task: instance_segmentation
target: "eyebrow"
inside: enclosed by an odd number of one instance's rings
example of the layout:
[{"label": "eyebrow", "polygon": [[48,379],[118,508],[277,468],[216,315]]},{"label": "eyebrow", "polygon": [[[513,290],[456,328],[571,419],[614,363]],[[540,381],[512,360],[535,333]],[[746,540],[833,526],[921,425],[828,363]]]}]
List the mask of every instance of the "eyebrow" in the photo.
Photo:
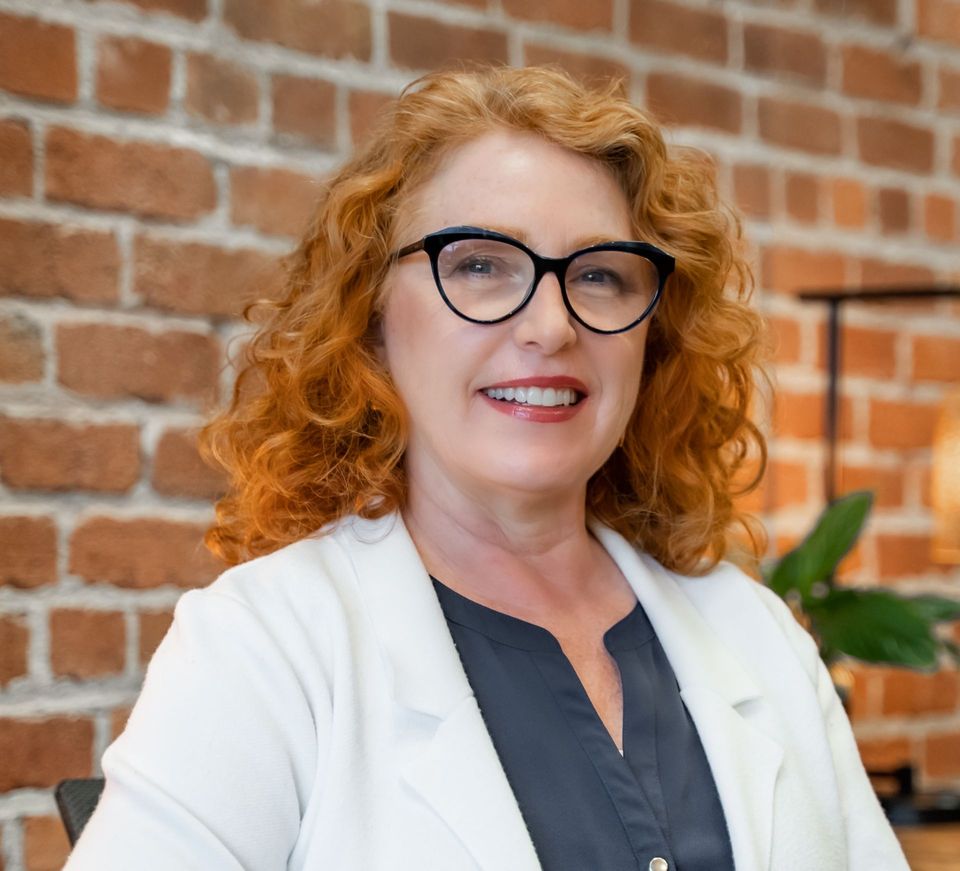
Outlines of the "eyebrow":
[{"label": "eyebrow", "polygon": [[[601,244],[611,242],[628,241],[620,237],[616,237],[606,234],[596,234],[577,238],[569,250],[575,251]],[[492,230],[515,239],[530,247],[528,234],[521,229],[495,224],[468,224],[465,226],[474,226],[480,229]]]}]

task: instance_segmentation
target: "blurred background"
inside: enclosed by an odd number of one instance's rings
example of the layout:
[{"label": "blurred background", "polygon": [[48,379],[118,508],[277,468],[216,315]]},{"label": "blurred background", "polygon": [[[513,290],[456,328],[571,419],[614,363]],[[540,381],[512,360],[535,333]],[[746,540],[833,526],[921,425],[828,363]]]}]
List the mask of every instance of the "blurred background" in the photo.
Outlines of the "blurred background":
[{"label": "blurred background", "polygon": [[[63,778],[97,775],[100,754],[122,728],[149,659],[184,588],[207,584],[219,570],[199,543],[221,482],[195,454],[194,430],[230,387],[224,356],[244,335],[239,309],[277,284],[276,259],[290,249],[309,214],[320,179],[349,155],[384,102],[422,71],[464,62],[556,63],[579,77],[623,77],[633,98],[668,125],[670,142],[700,147],[714,161],[722,190],[742,213],[757,281],[756,305],[770,317],[777,398],[766,422],[772,458],[763,487],[746,500],[770,530],[770,556],[782,554],[805,534],[826,501],[824,404],[828,381],[827,305],[798,300],[799,291],[960,285],[960,0],[115,0],[0,0],[0,870],[59,869],[68,850],[50,788]],[[951,427],[939,422],[960,377],[960,298],[847,304],[842,313],[836,492],[874,489],[875,507],[859,545],[840,567],[842,583],[959,596],[960,572],[945,547],[933,553],[935,518],[933,492],[960,492],[934,480],[934,441]],[[960,791],[960,679],[953,665],[932,673],[854,664],[850,709],[865,762],[881,769],[912,763],[921,788]]]}]

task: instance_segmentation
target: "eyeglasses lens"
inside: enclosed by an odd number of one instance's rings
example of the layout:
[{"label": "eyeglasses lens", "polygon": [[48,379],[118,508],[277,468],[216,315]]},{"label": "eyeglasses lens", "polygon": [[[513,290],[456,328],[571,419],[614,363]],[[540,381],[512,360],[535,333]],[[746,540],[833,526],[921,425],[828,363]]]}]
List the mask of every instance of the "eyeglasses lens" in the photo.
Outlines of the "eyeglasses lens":
[{"label": "eyeglasses lens", "polygon": [[[505,317],[521,305],[531,288],[535,274],[535,264],[524,251],[502,241],[485,239],[467,239],[451,243],[441,250],[437,262],[440,284],[450,304],[465,317],[479,321],[493,321]],[[641,255],[628,251],[601,251],[584,252],[570,263],[565,276],[565,285],[570,305],[584,322],[599,330],[619,330],[635,322],[649,306],[658,288],[659,274],[655,264]]]}]

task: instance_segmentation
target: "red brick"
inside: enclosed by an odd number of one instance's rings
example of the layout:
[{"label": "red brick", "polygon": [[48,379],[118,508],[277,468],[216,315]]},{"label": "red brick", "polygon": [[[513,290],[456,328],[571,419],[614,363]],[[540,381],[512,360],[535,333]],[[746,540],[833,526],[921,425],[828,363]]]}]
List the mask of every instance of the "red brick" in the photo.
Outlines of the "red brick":
[{"label": "red brick", "polygon": [[336,143],[336,87],[329,82],[286,75],[276,75],[271,78],[272,116],[273,127],[276,133],[309,141],[327,149],[333,148]]},{"label": "red brick", "polygon": [[132,327],[90,324],[60,325],[57,330],[58,378],[62,385],[79,393],[103,399],[135,397],[154,402],[167,402],[179,400],[210,401],[216,397],[218,384],[219,350],[216,340],[206,335],[173,330],[156,334]]},{"label": "red brick", "polygon": [[913,379],[923,381],[935,380],[939,381],[956,382],[960,373],[960,339],[935,336],[916,336],[912,341]]},{"label": "red brick", "polygon": [[933,570],[931,540],[929,535],[915,534],[880,534],[876,537],[878,572],[878,577],[883,581],[926,574]]},{"label": "red brick", "polygon": [[104,37],[99,41],[96,76],[96,92],[98,101],[103,105],[114,109],[149,114],[163,113],[168,107],[171,78],[172,52],[168,47],[131,37]]},{"label": "red brick", "polygon": [[6,584],[21,588],[30,588],[53,582],[57,579],[57,532],[52,520],[46,517],[0,516],[0,552],[4,555],[0,563],[0,584]]},{"label": "red brick", "polygon": [[161,611],[159,612],[141,612],[139,616],[140,625],[139,646],[139,660],[141,665],[147,664],[158,646],[166,634],[173,620],[173,611]]},{"label": "red brick", "polygon": [[936,40],[946,41],[960,46],[960,3],[955,0],[917,0],[917,33],[921,36]]},{"label": "red brick", "polygon": [[226,0],[223,13],[225,23],[243,37],[255,40],[274,42],[287,47],[319,55],[334,57],[353,57],[364,62],[370,59],[372,42],[370,12],[366,5],[348,0],[325,0],[321,4],[311,0],[290,0],[280,3],[264,3],[259,0]]},{"label": "red brick", "polygon": [[858,746],[863,764],[870,771],[891,771],[901,766],[911,762],[911,750],[909,741],[904,737],[892,737],[889,738],[858,739]]},{"label": "red brick", "polygon": [[299,236],[305,231],[308,219],[313,215],[319,196],[320,186],[317,180],[303,174],[280,168],[249,167],[232,167],[230,174],[231,196],[231,222],[238,226],[251,226],[266,234]]},{"label": "red brick", "polygon": [[878,191],[877,201],[880,223],[882,231],[887,234],[904,233],[909,232],[911,221],[911,206],[909,193],[903,189],[895,188],[883,188]]},{"label": "red brick", "polygon": [[371,132],[381,116],[384,109],[393,99],[390,95],[378,92],[366,91],[350,91],[348,103],[350,118],[351,141],[355,144],[359,143]]},{"label": "red brick", "polygon": [[632,42],[664,52],[681,54],[720,64],[726,63],[728,55],[727,25],[723,14],[718,11],[675,4],[666,0],[647,0],[643,3],[631,3],[629,33]]},{"label": "red brick", "polygon": [[26,818],[23,824],[25,871],[61,871],[71,850],[63,823],[59,817],[45,816]]},{"label": "red brick", "polygon": [[865,186],[860,182],[852,179],[838,178],[833,180],[831,187],[833,204],[833,220],[838,226],[846,228],[861,228],[865,226],[867,218],[867,196]]},{"label": "red brick", "polygon": [[154,455],[152,486],[157,492],[167,495],[208,500],[216,498],[225,491],[226,481],[222,472],[209,466],[202,460],[197,448],[196,433],[191,430],[170,430],[163,432]]},{"label": "red brick", "polygon": [[840,16],[846,19],[854,18],[885,25],[895,24],[898,19],[898,13],[897,0],[814,0],[817,10],[824,13]]},{"label": "red brick", "polygon": [[775,363],[795,363],[800,361],[802,352],[802,344],[800,326],[795,320],[782,317],[767,317],[767,324],[771,350]]},{"label": "red brick", "polygon": [[[630,73],[629,68],[602,52],[595,54],[562,50],[549,46],[526,42],[524,46],[524,64],[538,66],[557,65],[580,80],[591,82],[599,81],[604,82],[610,79],[629,79]],[[588,4],[583,4],[585,9]]]},{"label": "red brick", "polygon": [[200,524],[151,518],[121,519],[94,517],[82,523],[75,531],[70,542],[70,572],[89,582],[107,582],[121,587],[139,589],[171,584],[183,587],[202,586],[211,581],[222,568],[205,549],[202,542],[206,527]]},{"label": "red brick", "polygon": [[766,289],[789,292],[822,289],[835,289],[845,286],[846,259],[841,253],[823,250],[811,251],[784,246],[772,246],[765,249],[762,256],[762,286]]},{"label": "red brick", "polygon": [[127,722],[132,711],[132,707],[126,706],[112,710],[110,720],[111,727],[110,738],[111,741],[115,740],[124,730]]},{"label": "red brick", "polygon": [[897,333],[890,331],[850,326],[842,327],[841,343],[841,365],[844,374],[873,377],[887,380],[893,377],[896,371],[896,345]]},{"label": "red brick", "polygon": [[199,21],[207,17],[207,0],[123,0],[149,12],[159,12],[168,13],[194,21]]},{"label": "red brick", "polygon": [[804,439],[817,439],[822,437],[823,431],[824,400],[822,395],[814,393],[800,394],[781,390],[776,394],[774,402],[774,433],[780,437]]},{"label": "red brick", "polygon": [[733,172],[734,195],[738,208],[749,217],[768,217],[770,213],[771,181],[769,169],[761,164],[749,165],[735,165]]},{"label": "red brick", "polygon": [[508,58],[506,33],[499,30],[460,26],[388,10],[389,52],[393,64],[406,69],[432,69],[453,64],[461,65],[465,62],[506,63]]},{"label": "red brick", "polygon": [[[852,686],[847,707],[851,720],[855,722],[862,719],[868,719],[875,714],[875,694],[873,690],[874,683],[880,678],[875,672],[879,671],[876,667],[851,661],[843,666],[850,674],[852,678]],[[861,745],[861,756],[864,750]]]},{"label": "red brick", "polygon": [[767,97],[759,99],[759,128],[761,136],[764,140],[787,148],[819,154],[837,155],[842,149],[840,117],[831,110],[810,104]]},{"label": "red brick", "polygon": [[13,118],[0,121],[0,196],[31,196],[33,189],[33,169],[32,136],[29,124],[22,120]]},{"label": "red brick", "polygon": [[932,131],[887,118],[864,117],[857,120],[858,153],[861,159],[870,164],[921,173],[928,173],[933,169],[934,139]]},{"label": "red brick", "polygon": [[929,447],[932,443],[933,434],[937,419],[938,409],[935,404],[925,404],[900,401],[873,399],[870,403],[870,441],[875,447],[904,449]]},{"label": "red brick", "polygon": [[956,213],[956,202],[950,195],[928,194],[924,200],[924,229],[927,236],[932,240],[946,242],[953,241],[957,236]]},{"label": "red brick", "polygon": [[811,173],[801,172],[791,172],[786,175],[785,188],[785,195],[786,207],[788,215],[795,220],[807,223],[814,223],[818,220],[819,212],[819,180],[817,176]]},{"label": "red brick", "polygon": [[187,84],[184,105],[188,112],[217,124],[229,125],[248,124],[256,121],[258,113],[258,87],[256,79],[248,70],[235,63],[208,55],[190,54],[187,58]]},{"label": "red brick", "polygon": [[134,260],[134,288],[147,304],[180,313],[235,317],[240,315],[245,305],[275,286],[279,275],[278,258],[250,249],[224,249],[199,243],[181,243],[150,237],[139,237],[136,242]]},{"label": "red brick", "polygon": [[212,211],[216,202],[216,190],[211,165],[203,155],[191,150],[138,141],[118,142],[107,137],[54,127],[48,134],[46,148],[46,190],[49,198],[93,208],[126,211],[145,216],[175,219],[193,219]]},{"label": "red brick", "polygon": [[943,734],[928,734],[925,739],[924,754],[925,763],[924,768],[924,774],[928,777],[960,777],[960,733],[947,733]]},{"label": "red brick", "polygon": [[916,105],[920,100],[922,93],[922,72],[919,63],[905,60],[898,56],[863,46],[849,45],[842,48],[843,71],[842,88],[845,93],[858,97],[912,105]]},{"label": "red brick", "polygon": [[882,714],[889,716],[913,716],[921,714],[948,713],[956,710],[960,689],[960,678],[955,670],[946,670],[931,674],[916,673],[905,669],[890,668],[884,671]]},{"label": "red brick", "polygon": [[14,313],[7,316],[0,316],[0,383],[22,383],[38,381],[43,377],[45,356],[43,348],[42,332],[39,325],[22,315]]},{"label": "red brick", "polygon": [[74,31],[68,27],[46,23],[33,19],[0,14],[0,88],[27,96],[59,102],[72,102],[77,97],[77,67]]},{"label": "red brick", "polygon": [[120,262],[116,240],[113,233],[83,230],[67,225],[0,219],[0,294],[45,298],[61,296],[81,303],[112,302],[117,299]]},{"label": "red brick", "polygon": [[90,777],[93,752],[93,724],[90,719],[70,716],[57,716],[43,719],[0,718],[0,758],[4,759],[4,765],[0,767],[0,793],[20,788],[39,788],[52,787],[62,779]]},{"label": "red brick", "polygon": [[748,71],[774,75],[782,79],[793,80],[816,86],[823,86],[826,76],[826,52],[822,40],[814,33],[772,26],[747,23],[744,28],[744,66]]},{"label": "red brick", "polygon": [[860,284],[865,287],[879,288],[888,287],[907,288],[927,285],[933,280],[933,273],[929,268],[913,264],[901,263],[895,263],[867,257],[860,262],[861,279]]},{"label": "red brick", "polygon": [[28,669],[28,648],[30,633],[24,622],[20,617],[13,615],[2,615],[0,619],[0,688],[16,678],[25,675]]},{"label": "red brick", "polygon": [[50,659],[52,671],[56,676],[86,679],[123,673],[125,660],[125,633],[124,615],[120,612],[112,612],[74,609],[53,609],[50,613]]},{"label": "red brick", "polygon": [[742,108],[740,95],[737,91],[709,81],[685,76],[675,73],[652,73],[647,79],[647,96],[650,106],[660,119],[668,123],[706,127],[733,133],[740,132],[742,125]]},{"label": "red brick", "polygon": [[503,10],[507,15],[517,19],[537,21],[574,28],[579,31],[590,30],[610,30],[613,22],[613,0],[596,0],[587,4],[579,0],[553,0],[548,4],[538,0],[501,0]]},{"label": "red brick", "polygon": [[873,490],[876,508],[894,508],[903,506],[904,478],[902,466],[890,468],[875,466],[854,465],[847,463],[839,469],[840,492],[850,492],[866,489]]},{"label": "red brick", "polygon": [[960,111],[960,69],[943,67],[938,71],[938,108],[950,111]]},{"label": "red brick", "polygon": [[805,464],[774,459],[768,464],[768,474],[769,506],[779,508],[789,506],[806,504],[810,495],[807,471]]},{"label": "red brick", "polygon": [[140,475],[139,432],[135,425],[80,425],[56,420],[0,418],[0,477],[7,486],[16,489],[42,489],[58,491],[80,489],[108,492],[125,492],[135,484]]}]

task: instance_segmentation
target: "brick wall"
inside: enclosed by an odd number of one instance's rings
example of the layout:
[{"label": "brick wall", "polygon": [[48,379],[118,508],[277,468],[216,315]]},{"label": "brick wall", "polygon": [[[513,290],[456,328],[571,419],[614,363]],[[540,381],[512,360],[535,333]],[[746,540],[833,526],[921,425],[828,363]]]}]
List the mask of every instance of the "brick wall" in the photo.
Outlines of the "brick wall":
[{"label": "brick wall", "polygon": [[[183,589],[209,582],[217,569],[198,544],[220,481],[197,461],[191,433],[225,388],[222,357],[241,331],[235,316],[245,300],[274,282],[273,261],[289,248],[311,206],[315,180],[343,159],[384,100],[417,73],[457,59],[560,63],[578,75],[623,74],[636,98],[671,124],[673,141],[701,146],[714,156],[723,186],[746,215],[763,307],[775,328],[779,396],[772,418],[772,462],[765,488],[752,499],[780,548],[801,535],[823,501],[821,415],[825,355],[823,311],[796,301],[798,287],[960,281],[960,2],[956,0],[590,0],[323,0],[38,0],[0,0],[0,649],[0,869],[59,868],[65,848],[49,787],[63,777],[92,774],[103,749],[122,726],[148,660]],[[938,402],[960,370],[960,305],[943,303],[848,307],[842,428],[843,488],[875,487],[880,501],[864,544],[848,563],[851,579],[956,593],[958,574],[930,564],[929,445]],[[960,684],[955,670],[924,676],[883,669],[860,669],[854,703],[855,723],[870,761],[914,760],[927,784],[960,784]]]}]

